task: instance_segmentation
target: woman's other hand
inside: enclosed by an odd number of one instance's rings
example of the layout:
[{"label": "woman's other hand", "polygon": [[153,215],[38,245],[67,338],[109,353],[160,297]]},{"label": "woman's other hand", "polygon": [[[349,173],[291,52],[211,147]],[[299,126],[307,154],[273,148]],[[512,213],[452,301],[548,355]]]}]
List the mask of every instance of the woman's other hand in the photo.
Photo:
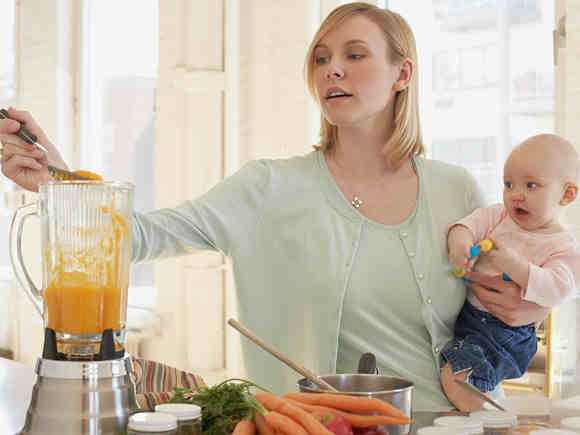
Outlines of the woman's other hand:
[{"label": "woman's other hand", "polygon": [[[2,154],[1,159],[2,173],[14,182],[25,189],[32,191],[38,191],[38,184],[52,180],[48,170],[48,164],[64,169],[68,169],[58,151],[28,112],[9,108],[8,112],[11,119],[0,119],[0,140],[2,144]],[[30,132],[37,136],[37,141],[48,150],[48,154],[31,144],[27,143],[16,135],[20,127],[20,123],[24,124]]]},{"label": "woman's other hand", "polygon": [[520,287],[512,281],[504,281],[501,275],[495,276],[488,275],[476,272],[470,272],[466,276],[471,282],[466,283],[475,294],[484,307],[494,315],[505,323],[511,326],[520,326],[543,321],[550,314],[550,309],[522,299]]}]

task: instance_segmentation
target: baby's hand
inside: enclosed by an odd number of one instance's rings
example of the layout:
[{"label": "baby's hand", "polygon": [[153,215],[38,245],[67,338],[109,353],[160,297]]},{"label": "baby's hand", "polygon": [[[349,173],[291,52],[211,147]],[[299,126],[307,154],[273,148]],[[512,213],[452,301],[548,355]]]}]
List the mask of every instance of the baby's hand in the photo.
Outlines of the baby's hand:
[{"label": "baby's hand", "polygon": [[468,270],[473,266],[473,262],[470,258],[470,244],[458,244],[450,244],[449,249],[449,260],[454,269],[461,271],[464,270]]},{"label": "baby's hand", "polygon": [[460,270],[469,270],[473,265],[476,259],[470,259],[470,248],[473,243],[473,236],[470,230],[460,225],[456,225],[450,230],[448,236],[448,240],[449,260],[453,268]]}]

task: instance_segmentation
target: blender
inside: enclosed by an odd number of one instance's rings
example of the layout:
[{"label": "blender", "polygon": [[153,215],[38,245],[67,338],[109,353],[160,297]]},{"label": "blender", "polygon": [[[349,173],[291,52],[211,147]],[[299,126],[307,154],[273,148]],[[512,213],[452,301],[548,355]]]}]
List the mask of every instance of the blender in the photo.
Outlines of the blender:
[{"label": "blender", "polygon": [[[14,214],[10,231],[10,255],[15,277],[43,319],[44,341],[42,355],[37,361],[35,369],[36,379],[22,434],[78,434],[103,435],[124,433],[130,413],[137,409],[131,359],[125,351],[125,332],[129,278],[134,185],[127,182],[76,181],[53,181],[40,185],[38,199],[35,203],[20,207]],[[22,250],[22,236],[24,223],[30,216],[38,216],[41,225],[42,287],[37,288],[25,267]]]}]

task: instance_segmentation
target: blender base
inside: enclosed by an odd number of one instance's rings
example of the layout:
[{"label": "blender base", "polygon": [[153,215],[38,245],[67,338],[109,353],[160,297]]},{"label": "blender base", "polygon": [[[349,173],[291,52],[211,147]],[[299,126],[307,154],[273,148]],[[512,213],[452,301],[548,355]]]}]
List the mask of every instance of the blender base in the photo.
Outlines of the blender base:
[{"label": "blender base", "polygon": [[115,332],[111,329],[104,330],[102,334],[97,336],[90,335],[90,340],[86,342],[87,338],[82,336],[75,336],[71,343],[69,338],[63,338],[51,328],[45,328],[45,336],[42,359],[62,360],[69,361],[100,361],[118,359],[123,358],[125,353],[124,349],[116,344],[116,339],[115,334],[122,334],[116,338],[124,342],[124,331],[120,332]]},{"label": "blender base", "polygon": [[133,370],[130,356],[126,354],[120,359],[101,361],[61,361],[39,358],[36,365],[37,380],[33,388],[32,397],[21,434],[98,435],[109,435],[125,433],[129,415],[139,409],[135,397],[135,386],[133,380]]}]

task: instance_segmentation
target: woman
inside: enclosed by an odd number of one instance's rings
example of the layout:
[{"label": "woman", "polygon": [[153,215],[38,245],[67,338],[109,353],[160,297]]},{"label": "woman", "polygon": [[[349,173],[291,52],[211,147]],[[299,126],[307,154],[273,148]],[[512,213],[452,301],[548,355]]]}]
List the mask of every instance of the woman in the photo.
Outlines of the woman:
[{"label": "woman", "polygon": [[[375,353],[381,373],[405,377],[416,383],[415,410],[443,410],[452,408],[441,389],[439,378],[439,351],[453,336],[453,326],[466,294],[461,281],[450,278],[446,249],[446,227],[482,204],[476,184],[465,170],[421,157],[423,149],[418,113],[416,48],[412,32],[401,16],[361,2],[338,7],[325,19],[314,38],[306,58],[306,75],[309,88],[322,111],[321,143],[314,152],[286,160],[253,161],[201,197],[180,206],[134,216],[133,261],[145,261],[189,253],[197,249],[219,250],[232,257],[242,322],[283,353],[319,373],[353,372],[362,352]],[[48,180],[46,156],[12,135],[18,128],[17,122],[1,121],[0,138],[4,144],[2,166],[4,174],[27,189],[36,190],[39,182]],[[532,304],[521,303],[516,285],[472,274],[474,290],[491,312],[513,325],[544,319],[546,311]],[[296,374],[250,343],[244,342],[244,356],[250,378],[279,392],[296,390]],[[61,157],[28,113],[11,110],[10,115],[26,123],[48,149],[50,162],[63,166]]]}]

